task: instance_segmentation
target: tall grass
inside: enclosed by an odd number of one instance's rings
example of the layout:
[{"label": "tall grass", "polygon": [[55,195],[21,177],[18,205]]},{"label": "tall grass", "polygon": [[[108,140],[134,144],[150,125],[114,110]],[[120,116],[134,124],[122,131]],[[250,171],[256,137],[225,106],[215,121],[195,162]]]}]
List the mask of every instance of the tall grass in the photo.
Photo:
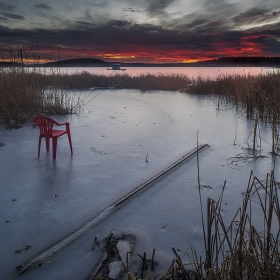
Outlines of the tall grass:
[{"label": "tall grass", "polygon": [[66,88],[81,88],[100,87],[105,88],[128,89],[139,89],[143,91],[162,90],[177,91],[187,87],[191,83],[191,79],[187,76],[178,73],[164,74],[151,74],[149,73],[145,74],[141,74],[137,76],[131,76],[127,74],[99,75],[94,74],[94,75],[87,72],[81,72],[83,73],[69,74],[57,74],[52,76],[52,81],[54,85],[58,86],[62,86],[62,85]]},{"label": "tall grass", "polygon": [[100,75],[95,75],[85,72],[73,74],[62,74],[58,71],[54,71],[50,73],[36,71],[32,72],[24,70],[21,68],[12,68],[8,71],[0,70],[0,117],[2,121],[8,123],[12,121],[19,123],[30,119],[32,115],[40,113],[50,110],[56,113],[66,113],[70,111],[63,99],[60,95],[62,91],[53,92],[57,97],[51,105],[47,102],[46,95],[46,89],[81,89],[97,87],[123,89],[139,89],[143,91],[161,90],[176,91],[192,94],[200,94],[215,97],[219,105],[224,103],[231,104],[238,110],[245,113],[248,118],[257,118],[262,121],[269,122],[273,125],[280,120],[280,73],[264,74],[255,76],[249,75],[221,75],[215,79],[204,79],[200,77],[193,79],[183,74],[152,74],[148,73],[135,76],[129,76],[128,74]]},{"label": "tall grass", "polygon": [[269,74],[261,74],[256,76],[248,75],[221,75],[214,80],[198,78],[189,85],[185,91],[194,94],[203,94],[213,96],[217,99],[218,107],[222,104],[229,104],[238,111],[243,114],[246,114],[247,118],[255,120],[253,139],[253,150],[255,153],[257,126],[260,121],[270,124],[272,133],[272,153],[275,154],[278,149],[279,131],[277,131],[276,123],[279,123],[280,119],[280,71]]},{"label": "tall grass", "polygon": [[64,88],[67,88],[63,82],[63,78],[57,81],[56,76],[38,72],[28,72],[21,68],[13,68],[0,71],[0,124],[4,124],[10,128],[16,128],[28,121],[32,120],[33,117],[39,114],[58,115],[62,115],[72,113],[79,111],[86,102],[89,97],[86,93],[82,96],[73,92],[64,90]]},{"label": "tall grass", "polygon": [[279,93],[280,89],[280,73],[278,72],[268,74],[262,74],[254,76],[250,75],[221,75],[214,80],[198,78],[193,83],[189,85],[186,91],[190,93],[212,95],[217,96],[220,102],[225,102],[230,103],[238,109],[246,112],[247,118],[252,118],[258,116],[261,120],[266,122],[274,120],[279,122],[280,114],[280,97]]},{"label": "tall grass", "polygon": [[175,255],[173,264],[161,279],[203,279],[207,280],[222,279],[280,279],[280,244],[279,240],[280,230],[280,211],[278,193],[279,183],[275,181],[273,172],[269,174],[264,182],[261,181],[251,173],[244,199],[242,207],[239,207],[228,226],[222,215],[221,206],[223,193],[218,201],[208,198],[207,205],[207,209],[205,253],[204,258],[198,258],[194,249],[188,254],[188,261],[183,265],[182,260]]},{"label": "tall grass", "polygon": [[[95,87],[110,88],[123,88],[147,90],[176,90],[186,85],[189,79],[181,75],[167,75],[169,76],[160,75],[154,76],[150,74],[131,77],[128,75],[114,75],[110,76],[98,75],[92,75],[86,72],[73,74],[61,74],[55,70],[51,72],[43,71],[30,71],[23,68],[11,68],[0,71],[0,124],[3,123],[10,127],[16,127],[21,124],[31,120],[36,114],[63,114],[72,113],[83,106],[90,98],[90,96],[80,98],[75,94],[69,94],[69,89],[82,89]],[[64,90],[68,88],[68,93]]]},{"label": "tall grass", "polygon": [[39,109],[39,111],[43,109],[42,88],[42,84],[36,77],[36,75],[27,75],[23,72],[13,70],[6,72],[0,72],[0,115],[2,122],[9,123],[21,123],[29,120],[32,115]]}]

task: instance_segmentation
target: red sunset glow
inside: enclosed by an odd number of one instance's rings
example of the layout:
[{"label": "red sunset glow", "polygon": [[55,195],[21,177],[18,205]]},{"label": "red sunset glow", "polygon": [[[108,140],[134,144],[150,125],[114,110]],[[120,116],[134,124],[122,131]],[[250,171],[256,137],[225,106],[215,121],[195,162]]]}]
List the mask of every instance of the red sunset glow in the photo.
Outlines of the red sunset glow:
[{"label": "red sunset glow", "polygon": [[17,58],[18,47],[24,49],[24,58],[29,62],[33,60],[42,62],[78,58],[88,58],[93,57],[108,61],[144,63],[188,63],[216,59],[227,56],[280,56],[280,13],[274,4],[276,0],[272,0],[266,3],[265,8],[260,5],[257,9],[249,0],[233,4],[227,0],[220,3],[213,1],[202,1],[198,3],[187,1],[134,1],[134,6],[128,1],[114,1],[96,4],[81,0],[81,4],[70,0],[68,4],[71,9],[65,9],[64,5],[58,2],[46,5],[27,3],[28,9],[24,9],[20,1],[16,7],[7,0],[2,0],[2,7],[0,4],[0,29],[1,33],[0,52],[3,61],[11,61]]},{"label": "red sunset glow", "polygon": [[173,50],[164,49],[157,46],[148,47],[144,45],[136,47],[116,46],[113,51],[111,47],[104,47],[103,51],[80,47],[76,48],[67,47],[61,48],[55,48],[39,47],[35,56],[34,54],[25,57],[25,63],[38,62],[42,63],[47,62],[75,58],[82,58],[95,57],[110,62],[114,61],[125,62],[156,63],[196,63],[194,62],[216,59],[220,57],[239,56],[266,56],[266,46],[254,41],[257,39],[265,35],[260,36],[245,36],[231,46],[231,44],[220,39],[199,49],[191,49],[187,50],[173,47]]},{"label": "red sunset glow", "polygon": [[224,42],[214,43],[202,54],[201,50],[193,50],[189,51],[183,50],[176,50],[171,52],[159,50],[157,48],[146,50],[140,47],[132,49],[134,51],[125,52],[120,49],[115,52],[108,53],[96,51],[89,51],[82,48],[80,49],[74,49],[52,50],[45,49],[41,51],[47,55],[41,59],[51,61],[58,60],[58,58],[63,59],[75,58],[80,57],[80,58],[95,57],[109,62],[111,61],[130,62],[161,63],[191,63],[215,59],[220,57],[235,56],[266,56],[265,49],[266,47],[254,42],[250,42],[248,38],[242,38],[238,46],[231,47]]}]

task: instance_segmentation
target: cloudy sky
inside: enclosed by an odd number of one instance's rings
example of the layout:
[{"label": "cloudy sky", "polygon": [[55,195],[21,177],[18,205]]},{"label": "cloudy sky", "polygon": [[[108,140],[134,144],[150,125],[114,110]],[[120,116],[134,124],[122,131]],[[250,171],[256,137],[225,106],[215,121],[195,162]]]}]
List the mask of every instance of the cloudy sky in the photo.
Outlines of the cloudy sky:
[{"label": "cloudy sky", "polygon": [[49,0],[44,2],[40,0],[0,0],[0,57],[8,57],[15,53],[18,46],[23,47],[25,56],[38,56],[42,59],[50,59],[54,60],[84,57],[91,57],[100,58],[106,61],[141,62],[187,62],[217,58],[225,56],[280,56],[280,0],[134,0]]}]

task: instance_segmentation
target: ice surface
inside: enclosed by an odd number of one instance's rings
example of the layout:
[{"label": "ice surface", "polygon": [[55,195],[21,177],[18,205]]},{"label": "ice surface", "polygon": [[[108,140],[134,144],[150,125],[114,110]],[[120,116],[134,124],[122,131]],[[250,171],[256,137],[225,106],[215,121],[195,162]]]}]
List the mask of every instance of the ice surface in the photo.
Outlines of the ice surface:
[{"label": "ice surface", "polygon": [[[197,134],[199,144],[210,144],[209,148],[199,153],[200,182],[202,186],[202,199],[206,204],[207,197],[218,198],[225,180],[226,186],[222,208],[224,215],[230,219],[243,199],[242,192],[246,189],[251,169],[262,180],[274,167],[274,162],[271,156],[271,131],[269,125],[261,125],[261,153],[264,157],[256,161],[236,162],[232,158],[241,153],[246,153],[252,139],[246,140],[253,128],[253,122],[227,108],[217,110],[214,100],[210,98],[171,92],[155,92],[143,93],[131,90],[105,90],[91,92],[95,97],[80,114],[54,118],[70,122],[74,154],[71,156],[67,137],[61,137],[58,142],[57,159],[53,160],[52,155],[44,150],[44,141],[41,150],[41,157],[37,160],[38,130],[27,124],[21,129],[9,131],[1,129],[0,134],[0,166],[0,187],[1,191],[0,204],[1,232],[0,274],[3,279],[85,279],[90,276],[104,256],[104,251],[99,245],[93,250],[94,238],[104,239],[113,228],[136,236],[134,251],[140,254],[146,253],[149,260],[155,247],[156,275],[162,273],[169,267],[174,255],[171,249],[173,246],[183,256],[192,244],[199,253],[203,253],[202,233],[198,189],[198,172],[196,156],[191,159],[106,219],[102,220],[65,248],[42,262],[40,266],[20,276],[16,276],[16,267],[27,263],[32,259],[80,228],[86,223],[142,183],[165,168],[197,146]],[[279,181],[279,159],[275,158],[275,179]],[[138,271],[139,267],[135,257],[131,267],[132,272]]]},{"label": "ice surface", "polygon": [[122,262],[120,261],[115,261],[111,263],[110,262],[109,268],[110,272],[109,273],[109,277],[112,279],[118,279],[118,277],[121,271],[121,266]]},{"label": "ice surface", "polygon": [[119,253],[119,255],[122,261],[125,262],[126,258],[127,252],[130,252],[131,250],[129,242],[120,240],[117,244],[117,248]]}]

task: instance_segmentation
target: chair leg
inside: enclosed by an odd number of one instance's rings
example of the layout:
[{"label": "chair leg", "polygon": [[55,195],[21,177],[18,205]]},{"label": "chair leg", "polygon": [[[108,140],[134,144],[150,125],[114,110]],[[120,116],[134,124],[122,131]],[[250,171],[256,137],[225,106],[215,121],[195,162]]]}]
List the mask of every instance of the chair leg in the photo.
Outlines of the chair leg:
[{"label": "chair leg", "polygon": [[57,137],[53,137],[52,139],[53,151],[53,159],[56,159],[57,143]]},{"label": "chair leg", "polygon": [[50,138],[46,137],[45,140],[46,138],[46,150],[49,151],[50,147]]},{"label": "chair leg", "polygon": [[72,143],[71,139],[71,135],[70,132],[67,132],[69,143],[71,151],[71,154],[73,154]]},{"label": "chair leg", "polygon": [[41,143],[42,136],[40,134],[39,138],[38,149],[38,159],[40,157],[40,153]]}]

